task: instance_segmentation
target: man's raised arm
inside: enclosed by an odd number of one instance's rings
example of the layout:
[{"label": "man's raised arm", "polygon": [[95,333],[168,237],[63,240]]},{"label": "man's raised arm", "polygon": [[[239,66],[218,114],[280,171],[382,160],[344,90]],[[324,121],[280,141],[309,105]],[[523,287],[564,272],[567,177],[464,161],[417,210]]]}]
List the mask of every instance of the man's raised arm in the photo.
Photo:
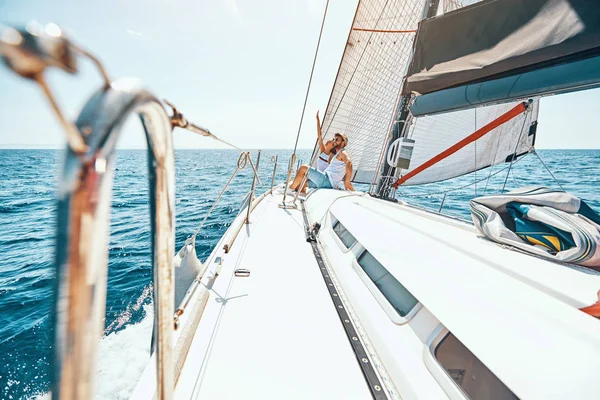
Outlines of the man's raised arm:
[{"label": "man's raised arm", "polygon": [[321,152],[325,152],[325,147],[322,136],[321,124],[320,121],[319,114],[318,110],[316,115],[317,125],[317,136],[318,142]]}]

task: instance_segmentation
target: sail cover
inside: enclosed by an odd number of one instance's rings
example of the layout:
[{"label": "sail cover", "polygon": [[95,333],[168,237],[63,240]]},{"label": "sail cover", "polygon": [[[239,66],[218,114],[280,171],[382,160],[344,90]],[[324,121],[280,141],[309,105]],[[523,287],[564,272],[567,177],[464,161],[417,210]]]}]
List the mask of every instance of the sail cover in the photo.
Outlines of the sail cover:
[{"label": "sail cover", "polygon": [[425,0],[363,0],[359,3],[322,125],[325,140],[332,138],[336,132],[348,134],[349,142],[347,149],[353,162],[354,175],[352,181],[362,183],[370,183],[374,180],[381,155],[385,147],[412,49],[415,32],[418,22],[422,17],[425,5]]},{"label": "sail cover", "polygon": [[[535,99],[529,106],[526,112],[498,126],[482,137],[403,183],[403,185],[415,185],[440,181],[456,177],[494,165],[512,161],[513,159],[530,151],[534,147],[539,105],[539,99]],[[416,118],[409,129],[408,135],[415,143],[409,170],[402,171],[402,175],[410,172],[478,130],[513,108],[517,102],[465,110],[450,113]]]},{"label": "sail cover", "polygon": [[421,22],[415,44],[415,52],[403,92],[425,94],[469,83],[500,78],[568,62],[572,62],[600,54],[600,7],[597,1],[583,0],[488,0]]},{"label": "sail cover", "polygon": [[472,200],[470,204],[473,222],[479,231],[493,241],[513,246],[528,252],[560,261],[574,263],[599,269],[600,265],[600,216],[582,200],[563,191],[549,189],[544,187],[520,188],[504,194],[480,197]]}]

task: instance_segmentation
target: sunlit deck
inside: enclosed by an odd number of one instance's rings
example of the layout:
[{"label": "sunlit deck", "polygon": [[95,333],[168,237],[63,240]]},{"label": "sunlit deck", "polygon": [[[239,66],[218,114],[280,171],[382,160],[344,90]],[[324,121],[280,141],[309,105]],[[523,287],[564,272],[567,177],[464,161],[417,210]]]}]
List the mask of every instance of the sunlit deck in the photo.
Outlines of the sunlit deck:
[{"label": "sunlit deck", "polygon": [[[249,229],[242,229],[224,264],[235,268],[245,268],[251,271],[250,277],[235,277],[229,282],[216,283],[208,307],[221,308],[221,315],[199,385],[196,397],[225,399],[242,398],[345,398],[369,398],[370,394],[326,287],[309,243],[305,242],[302,214],[297,210],[284,210],[275,206],[282,195],[266,196],[253,213]],[[276,229],[282,234],[273,234]]]}]

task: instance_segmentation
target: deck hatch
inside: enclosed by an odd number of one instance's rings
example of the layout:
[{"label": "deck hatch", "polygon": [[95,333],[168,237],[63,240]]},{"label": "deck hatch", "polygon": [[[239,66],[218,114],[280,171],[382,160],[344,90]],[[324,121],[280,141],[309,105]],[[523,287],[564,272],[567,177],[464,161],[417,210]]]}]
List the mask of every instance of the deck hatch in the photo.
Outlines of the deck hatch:
[{"label": "deck hatch", "polygon": [[333,229],[337,236],[341,240],[345,247],[349,249],[351,247],[358,241],[338,220],[333,225]]},{"label": "deck hatch", "polygon": [[455,383],[459,386],[466,398],[475,400],[479,399],[502,400],[512,400],[517,398],[504,383],[503,383],[465,346],[451,333],[449,332],[436,347],[434,351],[435,358],[438,362],[445,370]]},{"label": "deck hatch", "polygon": [[418,300],[379,262],[375,258],[370,252],[365,251],[359,256],[357,261],[359,265],[379,290],[398,313],[402,317],[406,317],[418,303]]}]

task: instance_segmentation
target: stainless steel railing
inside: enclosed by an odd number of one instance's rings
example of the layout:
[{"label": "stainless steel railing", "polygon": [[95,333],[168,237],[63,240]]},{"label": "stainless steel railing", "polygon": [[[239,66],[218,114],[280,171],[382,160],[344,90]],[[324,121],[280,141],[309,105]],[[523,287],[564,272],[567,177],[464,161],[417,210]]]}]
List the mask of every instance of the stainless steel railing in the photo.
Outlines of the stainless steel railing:
[{"label": "stainless steel railing", "polygon": [[[71,42],[56,25],[30,25],[24,31],[2,26],[0,30],[0,52],[6,64],[16,73],[37,82],[45,93],[67,134],[68,147],[64,161],[58,192],[58,218],[55,263],[57,281],[54,303],[54,345],[52,359],[52,397],[64,399],[87,399],[93,396],[97,343],[102,334],[106,292],[108,247],[108,234],[115,148],[123,123],[134,112],[140,116],[145,130],[148,147],[152,241],[152,253],[154,272],[157,379],[157,398],[171,400],[173,387],[172,345],[173,317],[174,191],[174,162],[171,120],[159,100],[150,93],[127,80],[111,82],[106,72],[97,59]],[[69,73],[77,72],[76,55],[88,56],[97,64],[105,84],[88,100],[74,125],[65,118],[44,78],[46,68],[57,67]]]},{"label": "stainless steel railing", "polygon": [[[144,89],[127,80],[111,81],[98,59],[69,40],[56,25],[43,26],[31,24],[25,29],[18,30],[11,27],[0,26],[0,56],[8,67],[21,76],[35,81],[40,85],[66,132],[68,146],[62,170],[58,193],[58,216],[55,264],[57,281],[54,303],[54,343],[52,359],[52,397],[64,399],[89,399],[93,395],[97,343],[102,334],[105,311],[110,205],[115,157],[115,147],[125,120],[134,113],[139,115],[145,131],[148,148],[148,159],[152,240],[152,256],[154,271],[155,343],[158,399],[171,399],[174,387],[172,346],[174,306],[174,276],[173,267],[175,223],[174,214],[175,187],[172,130],[176,126],[185,128],[228,144],[205,129],[189,123],[173,105],[173,116],[168,115],[160,100]],[[105,83],[88,101],[74,124],[65,118],[44,78],[46,69],[55,67],[69,73],[77,72],[76,56],[88,57],[96,64]]]}]

